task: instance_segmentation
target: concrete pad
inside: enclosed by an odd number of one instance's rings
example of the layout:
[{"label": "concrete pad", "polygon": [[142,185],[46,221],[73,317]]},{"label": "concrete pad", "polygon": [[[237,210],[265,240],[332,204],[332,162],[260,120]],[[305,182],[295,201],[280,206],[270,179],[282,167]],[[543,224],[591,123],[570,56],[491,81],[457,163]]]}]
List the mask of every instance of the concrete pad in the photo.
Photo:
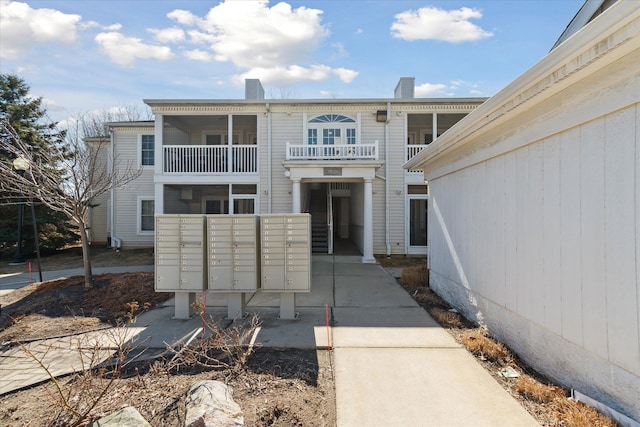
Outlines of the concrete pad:
[{"label": "concrete pad", "polygon": [[416,307],[418,306],[408,293],[396,283],[385,273],[385,277],[378,279],[372,277],[338,276],[335,277],[335,298],[337,307]]},{"label": "concrete pad", "polygon": [[461,346],[420,307],[414,308],[381,308],[369,309],[347,308],[333,308],[334,326],[332,330],[333,344],[335,348],[405,347],[409,348],[418,347],[430,348],[435,347],[459,348]]},{"label": "concrete pad", "polygon": [[315,258],[312,262],[312,278],[318,275],[333,275],[333,269],[334,264],[329,262],[320,261],[316,261]]},{"label": "concrete pad", "polygon": [[371,266],[376,264],[362,264],[362,256],[358,255],[337,255],[333,256],[333,261],[336,265],[339,264],[352,264],[367,265]]},{"label": "concrete pad", "polygon": [[255,339],[255,343],[260,346],[268,348],[290,348],[307,349],[326,348],[328,344],[326,327],[325,308],[302,308],[297,311],[299,315],[297,319],[293,320],[284,320],[278,318],[279,310],[275,309],[261,310],[257,312],[259,318],[261,323],[258,333]]},{"label": "concrete pad", "polygon": [[367,277],[371,276],[383,278],[390,278],[390,276],[383,268],[378,265],[374,264],[364,264],[360,263],[358,264],[343,263],[339,264],[334,264],[334,271],[335,275],[348,276]]},{"label": "concrete pad", "polygon": [[[196,316],[189,319],[173,319],[174,311],[172,307],[163,307],[154,309],[144,313],[137,318],[135,325],[144,328],[138,339],[140,346],[158,349],[166,349],[168,344],[172,345],[178,342],[187,340],[193,335],[201,331],[202,327],[202,319]],[[227,314],[223,309],[219,311]]]},{"label": "concrete pad", "polygon": [[464,349],[372,348],[364,352],[360,349],[336,348],[334,353],[337,417],[338,427],[365,426],[461,426],[490,427],[507,425],[512,426],[540,426]]}]

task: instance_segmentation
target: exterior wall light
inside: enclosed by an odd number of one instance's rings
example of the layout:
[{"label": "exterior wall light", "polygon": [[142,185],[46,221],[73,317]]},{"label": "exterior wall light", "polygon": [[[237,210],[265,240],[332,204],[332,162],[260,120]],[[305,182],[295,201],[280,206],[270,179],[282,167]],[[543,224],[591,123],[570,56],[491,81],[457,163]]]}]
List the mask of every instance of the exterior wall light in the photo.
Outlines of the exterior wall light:
[{"label": "exterior wall light", "polygon": [[376,115],[376,121],[379,122],[386,122],[387,120],[387,111],[385,110],[377,110]]}]

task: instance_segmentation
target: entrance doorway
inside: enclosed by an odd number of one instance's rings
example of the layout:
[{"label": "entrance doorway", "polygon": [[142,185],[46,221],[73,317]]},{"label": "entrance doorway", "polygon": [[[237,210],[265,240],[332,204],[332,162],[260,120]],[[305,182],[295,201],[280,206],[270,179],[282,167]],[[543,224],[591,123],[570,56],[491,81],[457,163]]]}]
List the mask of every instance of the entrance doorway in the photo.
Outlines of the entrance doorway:
[{"label": "entrance doorway", "polygon": [[312,252],[317,253],[344,255],[362,255],[356,244],[351,239],[350,229],[351,225],[350,216],[351,204],[350,183],[309,183],[307,192],[308,202],[308,210],[311,215],[312,239]]}]

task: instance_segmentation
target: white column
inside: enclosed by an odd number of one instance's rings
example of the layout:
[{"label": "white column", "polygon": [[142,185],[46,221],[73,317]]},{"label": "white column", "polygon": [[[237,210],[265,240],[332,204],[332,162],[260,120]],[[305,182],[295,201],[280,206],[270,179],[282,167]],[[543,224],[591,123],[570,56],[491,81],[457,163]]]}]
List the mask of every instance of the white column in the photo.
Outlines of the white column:
[{"label": "white column", "polygon": [[363,247],[363,252],[362,263],[375,263],[376,261],[373,255],[373,188],[372,179],[364,179],[364,224]]},{"label": "white column", "polygon": [[228,135],[227,154],[228,170],[227,168],[228,173],[233,173],[233,118],[232,114],[228,114]]},{"label": "white column", "polygon": [[293,179],[292,182],[293,183],[292,188],[292,213],[301,213],[301,193],[300,195],[301,190],[300,179]]},{"label": "white column", "polygon": [[157,176],[163,173],[163,166],[164,162],[163,157],[163,134],[164,122],[162,114],[155,114],[154,129],[154,172]]},{"label": "white column", "polygon": [[[437,113],[434,112],[432,116],[432,142],[437,138],[438,130],[438,124]],[[426,142],[422,141],[419,143],[423,144]]]}]

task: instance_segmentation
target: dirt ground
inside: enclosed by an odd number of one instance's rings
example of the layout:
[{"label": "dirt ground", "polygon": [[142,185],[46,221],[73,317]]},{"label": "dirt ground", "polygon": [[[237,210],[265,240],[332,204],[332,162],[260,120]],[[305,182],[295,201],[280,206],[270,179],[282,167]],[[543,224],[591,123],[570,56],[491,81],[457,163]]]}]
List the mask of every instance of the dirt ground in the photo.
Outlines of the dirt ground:
[{"label": "dirt ground", "polygon": [[[183,424],[185,412],[185,392],[197,381],[207,379],[220,380],[233,387],[233,399],[241,406],[246,426],[334,426],[336,422],[334,387],[330,356],[327,351],[281,350],[256,349],[243,367],[217,370],[182,364],[178,366],[167,357],[152,361],[131,364],[117,373],[117,378],[112,380],[108,371],[97,370],[91,375],[80,373],[59,379],[58,383],[64,399],[59,394],[56,385],[50,382],[2,396],[0,400],[0,426],[44,426],[67,425],[80,418],[62,404],[65,400],[79,408],[82,395],[97,395],[107,390],[93,410],[77,425],[82,425],[127,405],[134,406],[154,426],[177,426]],[[172,295],[153,292],[153,272],[95,275],[95,289],[85,290],[82,276],[29,285],[0,298],[2,309],[0,317],[0,349],[28,341],[56,336],[68,335],[113,325],[157,304]],[[124,259],[132,265],[144,264],[149,255],[142,252],[117,254],[105,252],[96,257],[102,265],[121,265]],[[76,268],[81,266],[81,257],[71,252],[46,261],[49,269]]]},{"label": "dirt ground", "polygon": [[[59,381],[60,389],[72,404],[86,388],[96,388],[98,394],[109,383],[108,391],[81,425],[126,405],[135,406],[153,426],[176,426],[184,422],[184,395],[192,384],[203,379],[216,379],[233,386],[233,399],[242,407],[246,426],[334,426],[336,422],[334,383],[330,355],[327,351],[257,350],[251,354],[245,366],[240,369],[210,370],[184,365],[178,369],[165,359],[131,365],[119,372],[113,382],[101,371],[96,377],[71,375]],[[75,333],[104,327],[135,314],[137,310],[149,309],[171,295],[153,292],[153,273],[126,273],[119,275],[96,276],[96,290],[82,290],[83,281],[79,277],[30,285],[0,298],[2,313],[0,317],[0,344],[7,346],[17,342]],[[403,275],[399,282],[419,304],[473,354],[487,371],[529,411],[542,426],[616,426],[615,422],[604,417],[591,408],[567,399],[568,391],[548,381],[531,369],[501,344],[491,339],[485,332],[456,313],[426,286],[428,275],[424,259],[401,257],[381,260],[386,266],[403,268]],[[15,426],[69,425],[70,410],[63,410],[56,385],[49,382],[32,388],[5,395],[0,401],[0,425]],[[152,254],[147,250],[130,252],[97,251],[93,266],[149,264],[153,262]],[[45,261],[49,269],[82,267],[81,257],[71,251]],[[517,378],[507,378],[501,372],[508,368],[517,374]]]}]

